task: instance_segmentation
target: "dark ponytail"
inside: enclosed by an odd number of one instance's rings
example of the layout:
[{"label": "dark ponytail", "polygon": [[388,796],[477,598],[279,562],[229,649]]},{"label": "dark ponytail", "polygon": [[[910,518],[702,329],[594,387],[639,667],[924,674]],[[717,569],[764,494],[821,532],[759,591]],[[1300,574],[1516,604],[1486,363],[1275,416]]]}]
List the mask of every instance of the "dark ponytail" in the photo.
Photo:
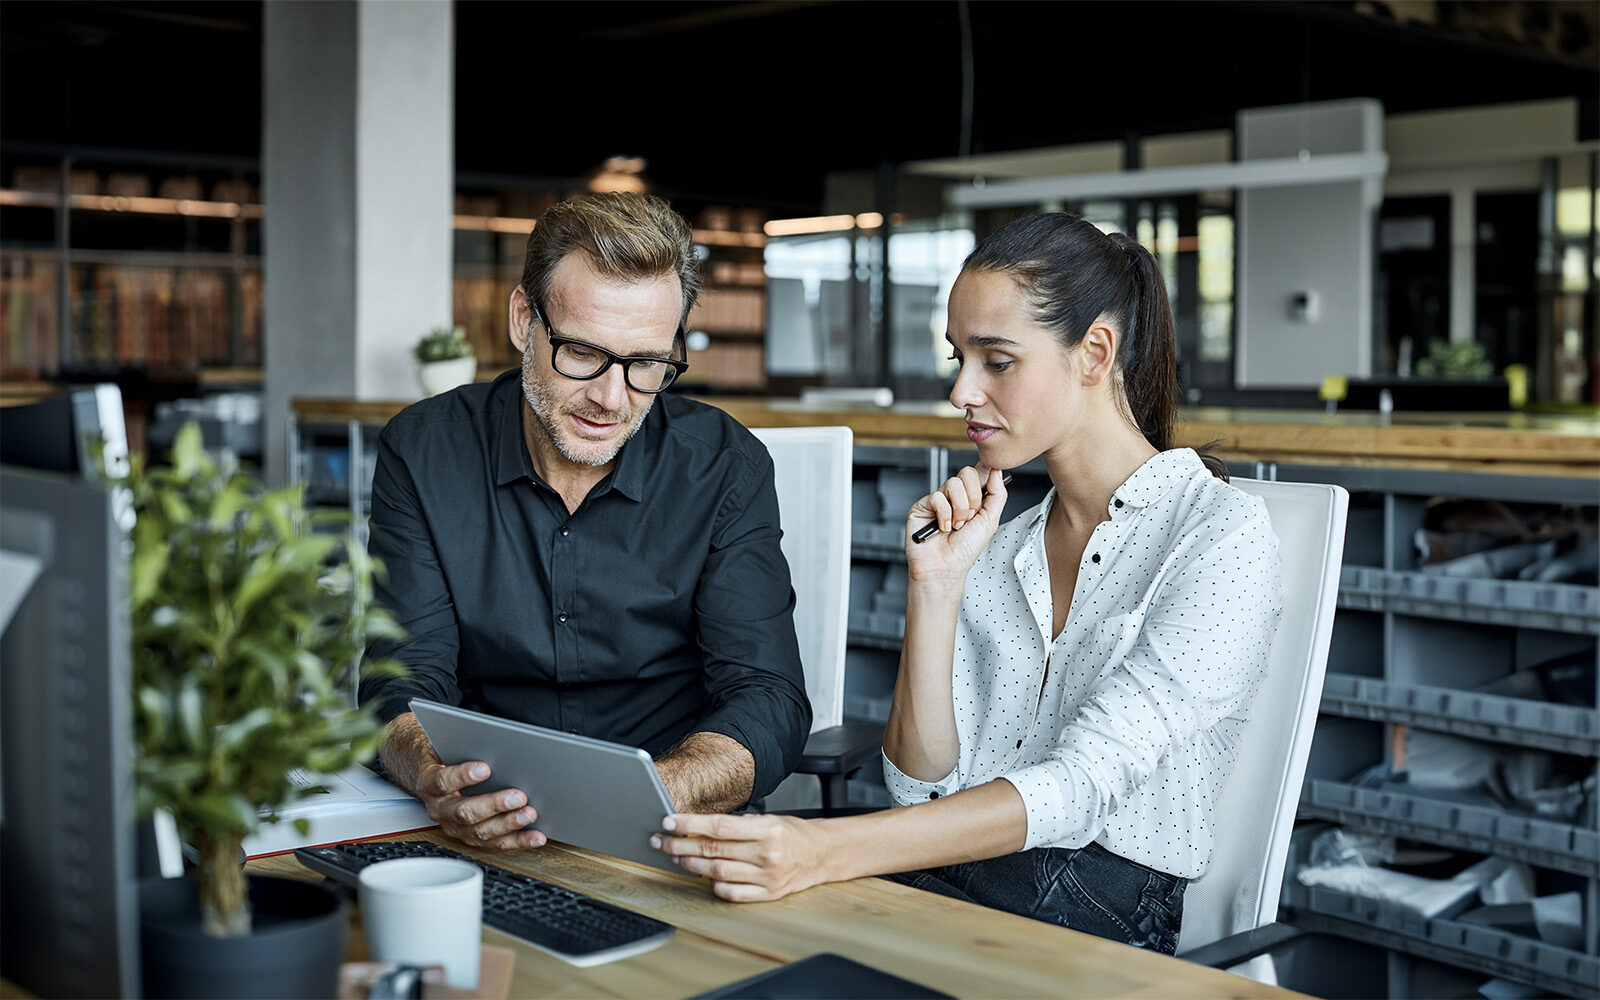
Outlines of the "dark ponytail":
[{"label": "dark ponytail", "polygon": [[[1066,348],[1076,347],[1095,320],[1104,316],[1120,333],[1117,360],[1123,389],[1118,402],[1149,443],[1160,452],[1172,447],[1173,416],[1178,394],[1175,329],[1164,280],[1153,256],[1139,243],[1122,233],[1105,234],[1080,218],[1064,213],[1029,215],[1006,224],[979,244],[964,262],[964,268],[1005,273],[1017,278],[1029,295],[1038,323],[1056,333]],[[1228,480],[1226,466],[1209,452],[1210,444],[1199,450],[1202,461],[1216,477]]]}]

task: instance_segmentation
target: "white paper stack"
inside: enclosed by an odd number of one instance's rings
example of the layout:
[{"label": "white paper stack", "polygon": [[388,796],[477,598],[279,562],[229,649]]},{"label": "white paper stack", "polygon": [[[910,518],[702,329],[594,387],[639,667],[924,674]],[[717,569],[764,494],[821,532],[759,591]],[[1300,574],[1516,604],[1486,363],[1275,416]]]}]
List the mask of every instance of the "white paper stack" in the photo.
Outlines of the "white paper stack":
[{"label": "white paper stack", "polygon": [[[333,843],[411,831],[437,826],[419,800],[363,767],[357,766],[335,774],[320,774],[298,770],[291,773],[291,779],[302,788],[321,786],[327,791],[312,794],[279,810],[278,821],[262,825],[243,845],[246,855],[252,858],[285,852],[299,847]],[[310,824],[306,833],[299,833],[294,822],[303,818]]]}]

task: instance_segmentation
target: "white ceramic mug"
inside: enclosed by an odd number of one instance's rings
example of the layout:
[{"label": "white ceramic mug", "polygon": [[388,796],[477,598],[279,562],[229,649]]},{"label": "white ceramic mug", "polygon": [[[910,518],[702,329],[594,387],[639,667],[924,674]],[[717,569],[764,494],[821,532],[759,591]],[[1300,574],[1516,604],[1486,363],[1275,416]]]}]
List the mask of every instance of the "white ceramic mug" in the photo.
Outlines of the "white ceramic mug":
[{"label": "white ceramic mug", "polygon": [[447,985],[473,991],[478,987],[483,873],[477,866],[462,860],[443,858],[410,858],[378,862],[360,872],[359,903],[370,958],[420,966],[442,964]]}]

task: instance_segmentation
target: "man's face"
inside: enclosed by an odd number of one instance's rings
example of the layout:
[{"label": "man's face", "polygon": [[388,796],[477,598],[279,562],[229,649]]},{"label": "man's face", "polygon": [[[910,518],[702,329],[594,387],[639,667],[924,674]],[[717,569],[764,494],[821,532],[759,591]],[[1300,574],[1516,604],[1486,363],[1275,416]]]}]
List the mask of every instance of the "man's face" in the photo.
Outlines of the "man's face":
[{"label": "man's face", "polygon": [[[511,306],[511,338],[521,353],[523,391],[540,430],[564,461],[592,468],[609,464],[642,423],[655,397],[631,389],[625,382],[623,366],[615,363],[596,378],[582,381],[566,377],[552,367],[549,334],[536,319],[520,287],[513,294]],[[623,356],[670,356],[681,313],[681,289],[675,273],[631,283],[599,275],[582,252],[568,255],[553,271],[544,315],[559,337],[581,341]]]}]

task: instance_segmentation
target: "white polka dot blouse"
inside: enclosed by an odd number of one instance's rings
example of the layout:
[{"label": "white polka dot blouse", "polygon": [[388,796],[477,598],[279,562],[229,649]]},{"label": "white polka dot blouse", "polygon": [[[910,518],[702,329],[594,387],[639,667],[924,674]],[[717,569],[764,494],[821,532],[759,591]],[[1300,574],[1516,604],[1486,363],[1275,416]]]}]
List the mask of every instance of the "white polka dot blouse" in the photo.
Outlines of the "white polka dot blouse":
[{"label": "white polka dot blouse", "polygon": [[1015,786],[1027,807],[1026,849],[1045,846],[1079,848],[1094,840],[1120,856],[1182,878],[1202,875],[1212,851],[1212,810],[1261,679],[1281,609],[1278,549],[1264,502],[1213,477],[1190,448],[1153,455],[1120,486],[1084,551],[1072,602],[1061,634],[1051,639],[1052,606],[1043,530],[1055,494],[999,528],[967,576],[955,639],[953,695],[960,750],[955,771],[936,783],[909,778],[885,758],[886,785],[896,805],[909,805],[1003,778]]}]

